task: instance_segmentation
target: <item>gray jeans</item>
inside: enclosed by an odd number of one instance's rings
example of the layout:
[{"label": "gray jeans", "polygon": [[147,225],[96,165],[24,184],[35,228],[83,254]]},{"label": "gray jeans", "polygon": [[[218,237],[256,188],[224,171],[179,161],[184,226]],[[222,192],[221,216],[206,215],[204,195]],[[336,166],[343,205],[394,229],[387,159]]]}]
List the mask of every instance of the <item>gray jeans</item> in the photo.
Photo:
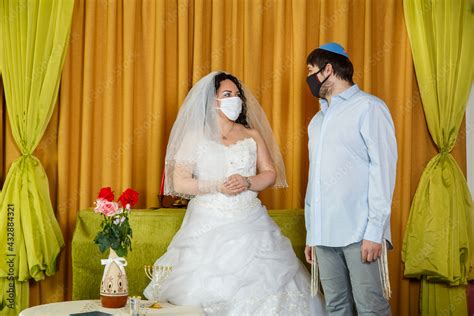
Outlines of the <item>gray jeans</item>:
[{"label": "gray jeans", "polygon": [[335,315],[348,316],[353,315],[353,301],[358,315],[391,315],[390,306],[388,302],[383,295],[383,291],[379,273],[378,261],[370,263],[362,263],[361,256],[361,241],[344,247],[332,247],[316,246],[316,253],[319,266],[321,283],[324,291],[326,306],[329,315]]}]

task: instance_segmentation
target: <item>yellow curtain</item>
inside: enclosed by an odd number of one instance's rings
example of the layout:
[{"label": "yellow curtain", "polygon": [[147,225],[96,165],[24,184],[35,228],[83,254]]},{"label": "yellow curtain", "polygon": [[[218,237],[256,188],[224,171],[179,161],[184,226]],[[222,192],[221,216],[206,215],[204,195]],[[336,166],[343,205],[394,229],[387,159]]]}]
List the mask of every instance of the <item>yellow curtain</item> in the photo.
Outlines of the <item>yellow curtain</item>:
[{"label": "yellow curtain", "polygon": [[29,279],[41,280],[56,273],[56,260],[64,241],[51,204],[47,176],[39,160],[32,154],[47,127],[57,99],[61,71],[66,52],[74,1],[2,1],[0,3],[1,42],[0,47],[1,52],[2,76],[5,90],[6,106],[13,137],[22,154],[13,162],[5,179],[0,197],[0,258],[0,309],[4,315],[16,315],[28,305]]},{"label": "yellow curtain", "polygon": [[440,152],[429,162],[422,176],[411,207],[403,248],[402,258],[405,263],[405,276],[422,278],[421,307],[421,315],[445,314],[450,315],[466,315],[467,309],[465,286],[468,280],[474,248],[472,242],[472,202],[465,178],[456,161],[450,153],[454,147],[465,111],[474,73],[474,15],[469,0],[443,1],[408,1],[404,0],[405,14],[423,106],[430,133]]},{"label": "yellow curtain", "polygon": [[[167,139],[181,102],[194,82],[212,70],[221,69],[233,72],[255,93],[264,108],[283,151],[290,188],[286,190],[269,191],[262,194],[262,200],[268,208],[302,208],[307,178],[308,159],[306,129],[310,119],[319,110],[317,101],[312,97],[306,85],[306,55],[323,42],[338,41],[348,49],[355,67],[355,80],[363,89],[380,97],[388,104],[395,122],[399,149],[399,162],[392,217],[392,232],[395,249],[389,253],[390,275],[394,292],[391,300],[393,315],[418,315],[419,282],[404,279],[400,257],[402,240],[412,198],[424,166],[437,150],[428,133],[416,81],[401,0],[372,1],[367,0],[181,0],[94,1],[76,0],[74,10],[69,51],[65,61],[61,84],[58,111],[53,113],[50,125],[34,154],[42,161],[49,178],[53,204],[57,210],[57,217],[66,242],[65,250],[60,254],[58,274],[30,286],[31,305],[71,299],[71,271],[70,244],[78,210],[90,206],[100,186],[109,185],[118,191],[131,185],[142,193],[140,207],[156,207]],[[5,130],[4,166],[12,162],[15,152],[10,132]],[[459,141],[453,152],[462,167],[465,154],[464,143]]]},{"label": "yellow curtain", "polygon": [[[4,150],[4,123],[3,102],[3,82],[1,78],[2,76],[2,59],[1,54],[2,56],[1,48],[0,50],[0,184],[3,184],[3,180],[4,176],[3,172]],[[2,27],[0,22],[0,41],[2,41]],[[2,190],[2,185],[0,185],[0,194]]]},{"label": "yellow curtain", "polygon": [[1,193],[1,188],[3,183],[4,175],[4,171],[3,169],[5,156],[4,153],[5,140],[4,125],[4,116],[5,118],[3,107],[4,109],[3,98],[3,83],[1,79],[1,72],[0,74],[0,195]]}]

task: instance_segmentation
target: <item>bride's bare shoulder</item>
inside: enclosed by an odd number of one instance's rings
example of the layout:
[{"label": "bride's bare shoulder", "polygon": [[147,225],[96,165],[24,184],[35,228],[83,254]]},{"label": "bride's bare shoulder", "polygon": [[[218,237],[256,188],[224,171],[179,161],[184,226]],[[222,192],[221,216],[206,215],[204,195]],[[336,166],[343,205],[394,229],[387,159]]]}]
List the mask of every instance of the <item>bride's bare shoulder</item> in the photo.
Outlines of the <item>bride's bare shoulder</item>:
[{"label": "bride's bare shoulder", "polygon": [[252,137],[256,142],[258,144],[263,141],[262,137],[258,130],[257,129],[249,128],[245,128],[246,132],[246,136],[248,137]]}]

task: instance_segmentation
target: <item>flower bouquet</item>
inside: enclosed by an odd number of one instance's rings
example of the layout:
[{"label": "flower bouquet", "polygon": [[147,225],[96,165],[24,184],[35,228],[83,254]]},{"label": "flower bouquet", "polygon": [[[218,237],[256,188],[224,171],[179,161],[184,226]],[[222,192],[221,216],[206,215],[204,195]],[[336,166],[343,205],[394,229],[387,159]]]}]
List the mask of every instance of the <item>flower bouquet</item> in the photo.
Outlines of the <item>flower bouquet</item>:
[{"label": "flower bouquet", "polygon": [[111,248],[116,252],[119,257],[127,256],[129,249],[132,250],[131,244],[132,230],[129,224],[129,213],[131,212],[131,208],[138,202],[138,197],[139,193],[130,188],[125,190],[118,199],[118,203],[114,201],[114,193],[110,187],[103,187],[100,191],[97,199],[95,203],[96,206],[94,210],[97,214],[102,214],[103,218],[101,225],[101,230],[95,237],[94,242],[99,245],[99,250],[103,253]]}]

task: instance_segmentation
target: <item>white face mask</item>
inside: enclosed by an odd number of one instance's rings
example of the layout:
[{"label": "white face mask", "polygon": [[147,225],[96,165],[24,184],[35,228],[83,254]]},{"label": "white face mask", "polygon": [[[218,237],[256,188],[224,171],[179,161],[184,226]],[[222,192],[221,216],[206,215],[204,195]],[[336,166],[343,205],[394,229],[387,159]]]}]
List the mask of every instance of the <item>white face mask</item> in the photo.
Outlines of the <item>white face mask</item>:
[{"label": "white face mask", "polygon": [[242,110],[242,101],[240,97],[228,97],[230,98],[216,99],[220,101],[220,105],[219,109],[223,112],[226,117],[233,121],[235,121],[239,116]]}]

